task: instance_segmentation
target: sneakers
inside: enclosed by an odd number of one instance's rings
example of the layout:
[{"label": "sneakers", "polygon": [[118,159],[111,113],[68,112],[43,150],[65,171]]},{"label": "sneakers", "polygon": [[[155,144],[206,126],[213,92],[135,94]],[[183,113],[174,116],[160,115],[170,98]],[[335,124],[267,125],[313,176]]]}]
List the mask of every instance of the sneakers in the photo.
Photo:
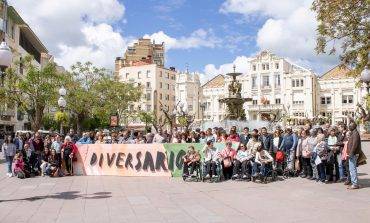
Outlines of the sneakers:
[{"label": "sneakers", "polygon": [[347,188],[347,189],[351,190],[355,190],[361,188],[357,185],[353,185]]},{"label": "sneakers", "polygon": [[242,177],[242,179],[247,179],[248,178],[247,175],[244,174]]},{"label": "sneakers", "polygon": [[210,175],[208,173],[205,177],[206,179],[210,178]]},{"label": "sneakers", "polygon": [[13,177],[13,174],[11,173],[7,173],[7,175],[9,178]]},{"label": "sneakers", "polygon": [[240,176],[237,174],[235,174],[231,177],[234,178],[238,178]]}]

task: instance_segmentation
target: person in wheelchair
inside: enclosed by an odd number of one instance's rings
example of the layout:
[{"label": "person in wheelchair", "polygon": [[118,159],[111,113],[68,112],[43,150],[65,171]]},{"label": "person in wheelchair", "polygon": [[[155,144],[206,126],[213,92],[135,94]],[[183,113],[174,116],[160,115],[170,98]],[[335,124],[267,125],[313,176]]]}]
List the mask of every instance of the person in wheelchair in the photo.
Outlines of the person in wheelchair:
[{"label": "person in wheelchair", "polygon": [[[195,150],[194,146],[189,146],[188,149],[187,153],[184,155],[183,160],[184,164],[183,171],[183,176],[185,177],[192,176],[196,176],[194,172],[199,166],[200,164],[200,156],[199,152]],[[189,172],[189,166],[190,168],[190,175]]]},{"label": "person in wheelchair", "polygon": [[221,161],[223,170],[223,173],[225,180],[231,179],[233,170],[233,160],[234,160],[236,155],[236,151],[232,148],[232,142],[228,141],[227,143],[226,141],[226,147],[221,151],[220,156]]},{"label": "person in wheelchair", "polygon": [[259,175],[263,177],[266,177],[267,173],[266,169],[268,165],[270,169],[271,168],[272,168],[273,159],[271,155],[265,150],[262,149],[262,147],[259,147],[256,154],[255,159],[255,161],[253,165],[253,177],[257,177]]},{"label": "person in wheelchair", "polygon": [[205,170],[205,178],[217,177],[216,166],[217,158],[217,150],[213,145],[213,141],[210,140],[209,139],[203,149],[204,158]]},{"label": "person in wheelchair", "polygon": [[246,150],[246,146],[244,144],[240,144],[235,158],[234,161],[233,175],[232,179],[236,179],[240,177],[240,175],[242,179],[248,179],[249,171],[249,162],[252,157],[253,159],[253,155],[252,155]]}]

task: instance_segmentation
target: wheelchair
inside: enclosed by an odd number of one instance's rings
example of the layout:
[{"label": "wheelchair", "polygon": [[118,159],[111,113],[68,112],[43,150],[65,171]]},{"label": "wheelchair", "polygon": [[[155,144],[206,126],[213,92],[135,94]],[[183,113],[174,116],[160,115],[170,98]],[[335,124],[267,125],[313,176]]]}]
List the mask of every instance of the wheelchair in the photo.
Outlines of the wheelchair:
[{"label": "wheelchair", "polygon": [[251,162],[252,161],[248,160],[248,167],[247,171],[246,178],[243,178],[242,174],[241,173],[241,167],[238,171],[238,176],[236,177],[232,176],[231,180],[236,181],[247,181],[247,182],[251,180],[252,171],[252,167]]},{"label": "wheelchair", "polygon": [[[187,176],[183,174],[182,177],[183,181],[188,182],[198,182],[202,181],[202,162],[199,162],[196,166],[194,170],[192,170],[193,174],[191,174]],[[190,166],[189,168],[191,168]]]},{"label": "wheelchair", "polygon": [[257,176],[253,176],[251,177],[251,181],[254,182],[258,183],[258,182],[266,184],[267,183],[273,182],[277,180],[277,172],[273,164],[274,163],[268,163],[265,167],[265,174],[263,175],[260,173],[257,174]]},{"label": "wheelchair", "polygon": [[224,178],[223,173],[223,168],[221,163],[218,159],[216,162],[216,175],[213,176],[209,178],[206,178],[207,174],[208,174],[206,170],[206,161],[205,163],[204,160],[201,163],[202,168],[202,173],[203,173],[201,178],[202,182],[206,182],[213,183],[221,182]]}]

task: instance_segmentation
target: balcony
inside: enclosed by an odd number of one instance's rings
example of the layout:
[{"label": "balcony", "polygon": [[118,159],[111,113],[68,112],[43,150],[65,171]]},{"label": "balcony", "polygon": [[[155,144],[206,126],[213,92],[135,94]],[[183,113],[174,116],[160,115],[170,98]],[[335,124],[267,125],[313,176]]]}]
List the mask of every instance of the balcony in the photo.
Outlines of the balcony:
[{"label": "balcony", "polygon": [[261,111],[266,112],[278,110],[283,110],[283,105],[281,104],[269,104],[265,105],[248,105],[247,107],[247,111]]},{"label": "balcony", "polygon": [[0,116],[15,116],[15,112],[14,109],[8,109],[4,111],[0,111]]}]

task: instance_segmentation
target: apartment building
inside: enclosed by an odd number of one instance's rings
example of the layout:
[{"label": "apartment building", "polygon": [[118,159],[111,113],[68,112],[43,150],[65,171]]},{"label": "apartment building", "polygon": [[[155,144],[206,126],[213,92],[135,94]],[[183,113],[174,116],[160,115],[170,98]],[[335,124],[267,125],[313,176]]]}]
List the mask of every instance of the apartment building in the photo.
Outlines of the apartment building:
[{"label": "apartment building", "polygon": [[[128,83],[132,83],[142,88],[143,94],[142,98],[131,106],[130,109],[131,113],[142,111],[153,112],[158,119],[165,119],[162,109],[173,111],[176,101],[175,95],[176,75],[176,70],[173,68],[168,69],[157,65],[158,64],[151,64],[140,61],[134,63],[130,66],[126,67],[122,67],[119,71],[119,80]],[[137,118],[130,120],[130,125],[136,125],[140,126],[144,124]]]},{"label": "apartment building", "polygon": [[[40,67],[53,60],[52,56],[48,54],[48,51],[41,41],[29,26],[12,6],[8,6],[6,11],[3,4],[1,4],[0,15],[1,19],[0,24],[5,24],[0,27],[1,36],[6,42],[10,48],[13,55],[13,67],[17,66],[17,71],[23,74],[23,69],[22,64],[16,64],[16,62],[27,55],[32,55],[34,59],[34,65]],[[30,123],[27,116],[15,108],[11,108],[4,106],[0,111],[0,131],[11,132],[19,130],[23,130],[30,129]],[[6,20],[4,21],[5,16]]]},{"label": "apartment building", "polygon": [[123,57],[117,57],[115,61],[115,74],[118,75],[119,70],[123,67],[132,66],[134,62],[142,61],[149,64],[155,64],[159,67],[164,67],[165,62],[164,58],[165,51],[165,47],[163,41],[161,44],[157,44],[149,39],[141,38],[131,46],[129,46],[125,52]]},{"label": "apartment building", "polygon": [[225,83],[225,75],[219,74],[212,79],[207,82],[201,87],[202,93],[202,104],[204,104],[203,121],[220,122],[225,119],[226,115],[226,108],[225,104],[219,102],[219,99],[224,98],[227,94],[227,86]]}]

